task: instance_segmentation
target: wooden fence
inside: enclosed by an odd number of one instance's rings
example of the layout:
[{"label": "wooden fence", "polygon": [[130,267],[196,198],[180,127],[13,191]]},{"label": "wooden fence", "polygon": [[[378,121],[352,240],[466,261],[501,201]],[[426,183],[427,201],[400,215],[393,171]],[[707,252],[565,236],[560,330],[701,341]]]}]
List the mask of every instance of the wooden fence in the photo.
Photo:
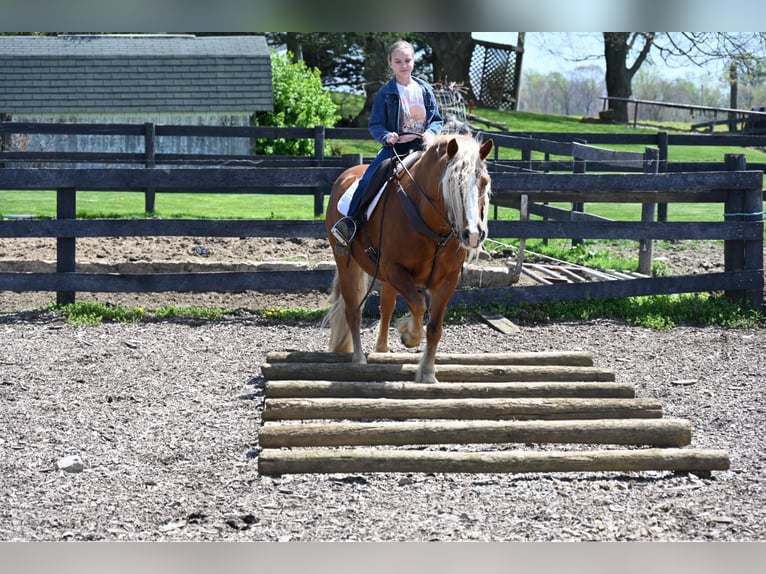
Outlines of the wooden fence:
[{"label": "wooden fence", "polygon": [[[490,237],[627,239],[648,244],[652,239],[725,241],[725,272],[698,275],[540,286],[466,290],[456,291],[450,305],[488,304],[494,302],[523,303],[675,293],[723,291],[760,309],[763,298],[763,171],[748,170],[742,155],[728,156],[715,170],[680,172],[662,169],[662,149],[648,149],[643,153],[611,151],[576,142],[558,141],[546,133],[543,138],[491,133],[497,145],[522,149],[523,170],[506,162],[490,162],[495,205],[516,206],[524,195],[547,220],[490,221]],[[54,168],[7,167],[0,170],[0,190],[57,190],[57,218],[53,220],[0,220],[0,238],[53,237],[57,239],[57,273],[0,272],[0,291],[56,291],[59,303],[74,301],[76,292],[228,291],[282,289],[328,289],[333,271],[323,270],[145,274],[97,274],[76,272],[76,241],[78,237],[173,236],[244,237],[324,237],[324,221],[220,220],[77,220],[76,215],[77,191],[126,191],[232,193],[307,193],[315,196],[315,205],[322,205],[334,179],[350,163],[358,163],[359,156],[331,160],[323,155],[325,138],[357,140],[363,130],[250,128],[207,128],[179,126],[130,126],[154,134],[203,132],[216,137],[231,132],[236,137],[314,137],[318,151],[310,166],[305,159],[246,157],[249,167],[231,167],[232,157],[196,156],[188,160],[198,167],[157,167],[166,164],[181,164],[184,158],[154,154],[151,163],[132,154],[120,160],[143,168]],[[721,203],[724,222],[670,222],[654,220],[654,206],[678,202]],[[641,203],[642,222],[611,221],[584,213],[580,207],[593,202]],[[78,155],[77,159],[52,152],[2,152],[0,161],[106,161],[100,154]],[[571,158],[562,162],[569,173],[560,173],[562,161],[545,166],[530,164],[532,151]],[[51,126],[0,124],[0,134],[20,130],[52,130]],[[572,202],[574,210],[554,210],[545,203]],[[546,173],[538,167],[558,168],[559,173]],[[368,302],[368,311],[377,305],[374,297]],[[125,126],[108,126],[117,132]]]}]

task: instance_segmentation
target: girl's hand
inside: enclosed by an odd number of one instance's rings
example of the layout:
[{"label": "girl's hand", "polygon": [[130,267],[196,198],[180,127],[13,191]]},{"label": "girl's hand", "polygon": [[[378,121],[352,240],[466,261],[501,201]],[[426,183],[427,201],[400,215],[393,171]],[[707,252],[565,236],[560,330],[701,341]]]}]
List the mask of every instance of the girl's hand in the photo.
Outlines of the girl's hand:
[{"label": "girl's hand", "polygon": [[405,143],[410,142],[421,137],[419,134],[412,134],[408,133],[398,137],[398,143]]},{"label": "girl's hand", "polygon": [[400,140],[398,133],[394,132],[390,133],[389,133],[385,140],[387,144],[392,145],[393,145],[399,142]]}]

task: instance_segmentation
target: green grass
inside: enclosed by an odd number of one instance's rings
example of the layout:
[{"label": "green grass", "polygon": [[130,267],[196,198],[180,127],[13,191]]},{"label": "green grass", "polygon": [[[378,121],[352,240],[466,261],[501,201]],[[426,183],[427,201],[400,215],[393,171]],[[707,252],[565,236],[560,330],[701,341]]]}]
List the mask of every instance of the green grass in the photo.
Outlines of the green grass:
[{"label": "green grass", "polygon": [[[764,317],[761,312],[734,304],[723,296],[706,294],[678,294],[599,300],[592,300],[531,305],[512,305],[498,304],[487,307],[487,311],[501,314],[522,325],[538,324],[559,321],[586,321],[602,318],[622,320],[632,325],[659,330],[668,330],[679,325],[716,326],[731,328],[756,328],[764,325]],[[454,323],[467,322],[477,310],[467,307],[448,312],[448,320]]]},{"label": "green grass", "polygon": [[[154,216],[163,218],[266,219],[313,219],[313,197],[300,195],[232,194],[205,194],[157,193]],[[579,117],[555,116],[522,112],[508,112],[486,109],[476,109],[476,115],[493,121],[506,123],[510,131],[521,132],[657,133],[654,129],[581,122]],[[119,218],[144,217],[144,194],[135,192],[79,192],[77,196],[77,216],[83,218]],[[0,215],[29,215],[42,218],[55,218],[55,192],[23,191],[0,191]],[[760,150],[725,147],[710,147],[670,146],[669,161],[707,161],[722,162],[726,153],[745,153],[748,162],[766,162],[766,153]],[[686,204],[672,204],[669,209],[669,220],[718,221],[722,218],[722,206],[715,204],[690,205]],[[640,206],[633,204],[588,204],[587,211],[617,220],[638,220]],[[361,153],[367,158],[377,153],[379,145],[371,139],[359,140],[339,140],[330,142],[334,153]],[[338,94],[335,99],[342,104],[341,116],[354,115],[361,105],[361,96]],[[501,149],[501,159],[520,159],[520,152],[515,150]],[[614,149],[643,151],[643,146],[609,146]],[[505,210],[509,214],[500,218],[512,217],[516,210]],[[487,126],[487,131],[495,130]]]},{"label": "green grass", "polygon": [[[303,195],[227,194],[157,193],[155,199],[155,210],[152,216],[167,219],[313,219],[313,196]],[[146,216],[144,210],[144,194],[139,192],[78,192],[77,197],[77,217],[83,219],[106,218],[142,218]],[[56,192],[0,191],[0,216],[29,215],[40,218],[54,218],[56,211]]]},{"label": "green grass", "polygon": [[[465,306],[449,310],[445,317],[445,324],[463,324],[475,320],[479,312],[499,313],[522,325],[544,324],[556,321],[587,321],[599,318],[622,320],[632,325],[665,331],[679,325],[718,326],[730,328],[756,328],[763,325],[764,317],[762,313],[736,305],[722,296],[703,294],[682,294],[626,298],[622,299],[562,302],[539,305],[516,305],[494,304],[484,308]],[[91,326],[112,322],[125,322],[129,323],[167,321],[217,321],[245,314],[279,322],[319,322],[327,309],[281,308],[238,310],[221,308],[165,306],[154,310],[137,307],[124,307],[89,301],[83,301],[70,304],[50,306],[46,311],[61,316],[70,324],[78,326]]]},{"label": "green grass", "polygon": [[45,311],[61,316],[70,324],[80,326],[90,326],[106,323],[130,323],[177,320],[218,321],[230,316],[238,315],[243,313],[278,321],[319,321],[324,315],[327,309],[285,308],[277,308],[242,310],[213,307],[197,307],[163,306],[154,310],[141,307],[128,307],[93,301],[83,301],[62,305],[52,304]]}]

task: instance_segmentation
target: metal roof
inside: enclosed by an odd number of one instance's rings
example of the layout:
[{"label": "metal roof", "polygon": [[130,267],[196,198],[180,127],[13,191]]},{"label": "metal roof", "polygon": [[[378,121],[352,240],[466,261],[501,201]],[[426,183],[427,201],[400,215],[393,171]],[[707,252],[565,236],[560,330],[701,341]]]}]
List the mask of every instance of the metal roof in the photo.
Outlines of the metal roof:
[{"label": "metal roof", "polygon": [[0,113],[145,112],[253,112],[273,109],[271,67],[269,49],[263,36],[135,35],[0,36]]}]

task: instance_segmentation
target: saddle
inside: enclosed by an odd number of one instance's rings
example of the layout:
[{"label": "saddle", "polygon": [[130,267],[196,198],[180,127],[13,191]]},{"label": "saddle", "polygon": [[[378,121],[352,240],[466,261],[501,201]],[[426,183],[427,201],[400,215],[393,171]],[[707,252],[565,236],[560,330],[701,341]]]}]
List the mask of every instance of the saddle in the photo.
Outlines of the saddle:
[{"label": "saddle", "polygon": [[414,151],[402,158],[395,157],[384,160],[373,175],[361,198],[359,209],[359,214],[366,214],[368,208],[370,204],[382,190],[383,187],[394,177],[399,175],[404,169],[408,169],[419,159],[423,152],[421,151]]},{"label": "saddle", "polygon": [[403,158],[395,157],[384,160],[373,175],[366,189],[364,190],[359,209],[363,218],[359,226],[365,228],[366,244],[364,251],[370,260],[377,263],[379,259],[379,254],[377,250],[372,244],[365,225],[367,218],[367,213],[372,203],[372,211],[376,208],[377,202],[384,192],[386,187],[391,180],[399,176],[402,171],[407,170],[421,157],[423,151],[413,151]]}]

